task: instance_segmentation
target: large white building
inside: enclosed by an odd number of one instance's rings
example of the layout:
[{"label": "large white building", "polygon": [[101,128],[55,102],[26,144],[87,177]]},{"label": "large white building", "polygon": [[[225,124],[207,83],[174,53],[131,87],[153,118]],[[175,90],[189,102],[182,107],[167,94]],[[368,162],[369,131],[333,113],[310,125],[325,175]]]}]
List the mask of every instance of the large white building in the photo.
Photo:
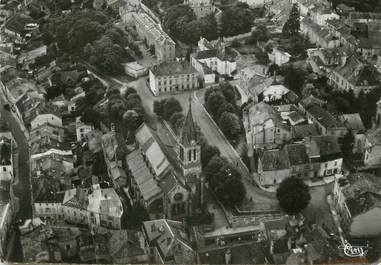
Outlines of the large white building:
[{"label": "large white building", "polygon": [[175,43],[162,28],[161,25],[154,21],[147,13],[143,12],[139,12],[134,14],[134,19],[137,32],[140,38],[146,41],[147,45],[154,48],[156,56],[159,62],[167,61],[171,61],[175,59],[175,48],[176,44]]},{"label": "large white building", "polygon": [[199,88],[198,73],[195,68],[185,61],[178,62],[177,60],[173,62],[165,62],[150,69],[149,74],[149,85],[150,89],[155,96],[165,93],[178,93],[183,91],[187,91]]},{"label": "large white building", "polygon": [[205,68],[209,68],[211,72],[215,72],[221,75],[231,76],[237,69],[237,65],[236,61],[237,53],[229,47],[219,47],[219,48],[200,51],[196,53],[191,55],[191,64],[199,73],[203,73]]}]

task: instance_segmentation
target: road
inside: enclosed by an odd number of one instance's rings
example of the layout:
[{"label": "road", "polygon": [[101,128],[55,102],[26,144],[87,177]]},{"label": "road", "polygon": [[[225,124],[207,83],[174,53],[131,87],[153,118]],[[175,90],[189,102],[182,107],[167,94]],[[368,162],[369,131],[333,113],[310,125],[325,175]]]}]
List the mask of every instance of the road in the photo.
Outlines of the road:
[{"label": "road", "polygon": [[8,111],[3,108],[3,106],[6,101],[5,95],[0,88],[0,111],[1,119],[5,119],[7,121],[14,138],[18,146],[18,167],[15,171],[19,173],[15,176],[17,179],[17,183],[14,187],[15,196],[18,198],[19,212],[18,210],[17,218],[22,219],[27,219],[32,217],[31,194],[30,187],[29,164],[29,154],[28,143],[26,137],[21,129],[20,125],[14,116]]}]

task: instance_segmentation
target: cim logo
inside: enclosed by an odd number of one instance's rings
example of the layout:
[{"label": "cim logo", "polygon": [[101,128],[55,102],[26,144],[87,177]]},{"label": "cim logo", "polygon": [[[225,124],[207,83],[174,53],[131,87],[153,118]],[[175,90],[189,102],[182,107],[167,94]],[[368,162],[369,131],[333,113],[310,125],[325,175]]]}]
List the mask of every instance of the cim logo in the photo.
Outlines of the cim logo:
[{"label": "cim logo", "polygon": [[345,240],[343,245],[339,247],[339,249],[343,249],[345,255],[349,257],[364,257],[367,253],[369,249],[369,246],[353,246],[346,240]]}]

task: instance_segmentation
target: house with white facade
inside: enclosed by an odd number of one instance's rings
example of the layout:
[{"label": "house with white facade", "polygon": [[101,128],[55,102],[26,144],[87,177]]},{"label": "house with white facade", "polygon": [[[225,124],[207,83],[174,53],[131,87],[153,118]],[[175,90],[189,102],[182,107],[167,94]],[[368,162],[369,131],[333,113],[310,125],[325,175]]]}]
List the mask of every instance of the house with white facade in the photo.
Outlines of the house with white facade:
[{"label": "house with white facade", "polygon": [[208,67],[211,71],[219,74],[220,75],[230,76],[236,71],[237,65],[236,61],[237,53],[229,47],[219,47],[219,48],[200,51],[191,55],[191,65],[199,71],[197,72],[202,72],[202,68]]},{"label": "house with white facade", "polygon": [[80,142],[84,140],[85,140],[85,135],[89,132],[93,130],[94,130],[94,126],[86,123],[82,122],[81,117],[77,117],[76,120],[76,131],[77,141]]},{"label": "house with white facade", "polygon": [[31,122],[31,129],[33,129],[39,126],[43,125],[47,123],[53,125],[53,126],[62,127],[62,118],[54,114],[50,113],[45,113],[47,114],[40,114],[35,117]]}]

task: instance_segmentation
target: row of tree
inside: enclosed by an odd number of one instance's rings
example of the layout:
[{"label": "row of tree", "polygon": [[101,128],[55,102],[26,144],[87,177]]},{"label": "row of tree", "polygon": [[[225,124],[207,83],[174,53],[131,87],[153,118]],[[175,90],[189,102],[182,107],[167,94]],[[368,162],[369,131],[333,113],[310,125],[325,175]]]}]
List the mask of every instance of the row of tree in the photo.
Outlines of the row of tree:
[{"label": "row of tree", "polygon": [[222,131],[228,139],[233,141],[237,140],[240,134],[241,130],[241,122],[238,113],[239,111],[236,105],[236,93],[234,87],[227,82],[222,82],[224,83],[220,83],[218,87],[211,87],[207,89],[204,96],[206,109],[215,121],[219,126]]}]

